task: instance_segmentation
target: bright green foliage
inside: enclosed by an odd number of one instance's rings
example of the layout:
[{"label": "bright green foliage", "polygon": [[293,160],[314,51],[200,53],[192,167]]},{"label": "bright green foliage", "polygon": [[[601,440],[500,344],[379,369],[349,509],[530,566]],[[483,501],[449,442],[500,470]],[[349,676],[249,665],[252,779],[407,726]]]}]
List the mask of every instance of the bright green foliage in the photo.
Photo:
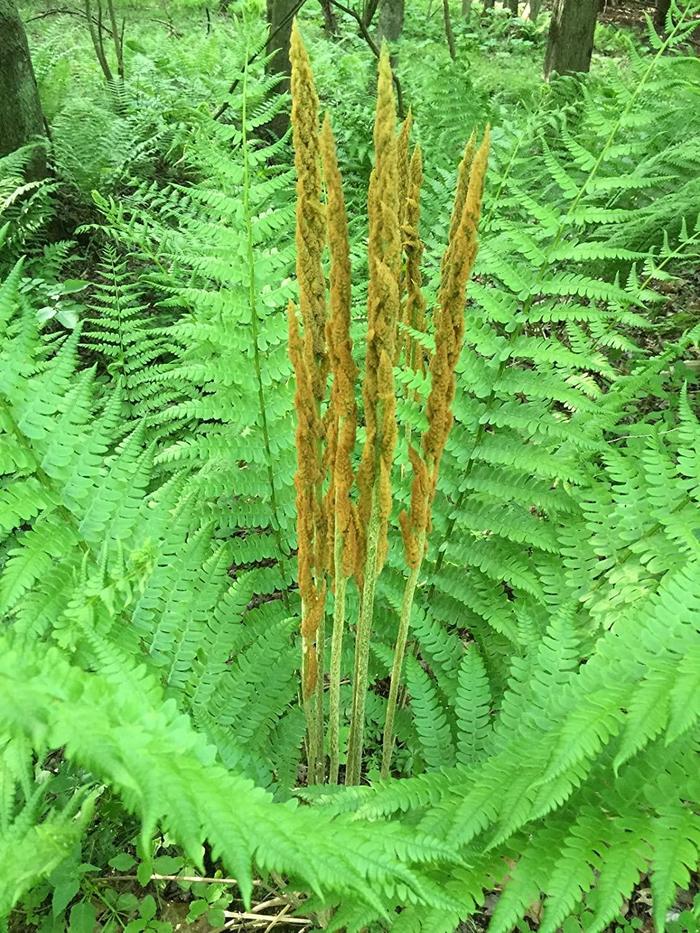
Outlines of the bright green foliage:
[{"label": "bright green foliage", "polygon": [[[450,440],[437,490],[431,548],[417,587],[397,730],[396,779],[362,787],[297,789],[304,777],[295,555],[293,384],[287,356],[285,306],[293,295],[293,176],[286,142],[266,143],[260,130],[281,106],[268,79],[240,66],[254,29],[239,23],[199,42],[173,40],[170,59],[134,50],[131,80],[81,101],[64,101],[66,56],[49,40],[35,63],[56,138],[57,181],[23,189],[21,152],[0,166],[0,221],[6,222],[0,311],[0,917],[46,882],[64,915],[93,908],[61,881],[109,806],[140,828],[140,855],[148,878],[156,836],[179,852],[174,864],[202,869],[205,844],[250,902],[253,879],[269,877],[308,898],[301,909],[329,919],[329,929],[452,932],[496,894],[489,929],[507,933],[539,902],[544,933],[578,921],[587,932],[610,929],[636,884],[651,888],[653,921],[659,931],[700,865],[700,518],[700,429],[697,412],[697,321],[681,313],[666,321],[656,286],[698,259],[697,64],[681,56],[630,53],[629,73],[591,81],[570,104],[568,81],[532,93],[531,113],[503,121],[494,106],[494,148]],[[434,122],[420,118],[427,176],[422,221],[428,256],[425,288],[431,310],[454,180],[446,171],[466,118],[455,91]],[[360,44],[347,37],[348,62],[320,65],[322,103],[333,103],[349,206],[361,203],[368,170],[362,83],[341,94],[363,60]],[[380,734],[403,579],[403,559],[394,521],[388,565],[378,595],[366,722],[370,741]],[[97,214],[80,216],[94,242],[93,267],[60,284],[76,247],[41,240],[59,190],[78,200],[94,184]],[[397,475],[406,464],[406,439],[423,429],[415,396],[428,392],[426,377],[396,369],[402,388]],[[239,80],[222,120],[212,120],[207,109],[231,80]],[[452,91],[471,80],[444,63],[437,70]],[[430,99],[437,91],[419,64],[414,85]],[[485,119],[487,102],[474,92],[469,122]],[[363,316],[364,282],[354,282],[354,320]],[[361,254],[364,233],[351,216],[352,252]],[[345,668],[354,651],[352,627],[344,640]],[[347,617],[357,619],[357,597],[351,586]],[[396,505],[409,499],[406,470]],[[485,26],[464,27],[464,43]],[[180,101],[183,77],[192,99]]]},{"label": "bright green foliage", "polygon": [[488,678],[483,662],[475,645],[471,645],[464,654],[459,670],[457,694],[455,708],[458,734],[457,743],[457,757],[459,764],[468,765],[482,757],[487,748],[491,733],[490,715],[491,697]]}]

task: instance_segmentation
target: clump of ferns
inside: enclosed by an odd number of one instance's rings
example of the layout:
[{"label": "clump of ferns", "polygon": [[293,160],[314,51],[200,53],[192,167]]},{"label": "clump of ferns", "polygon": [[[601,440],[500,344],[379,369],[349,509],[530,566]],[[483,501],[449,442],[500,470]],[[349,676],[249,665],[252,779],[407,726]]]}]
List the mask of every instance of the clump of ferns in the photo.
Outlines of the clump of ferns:
[{"label": "clump of ferns", "polygon": [[[307,762],[310,783],[324,781],[324,648],[327,593],[333,591],[333,617],[330,649],[328,746],[330,783],[338,783],[340,755],[340,684],[348,583],[354,579],[359,594],[345,784],[358,784],[361,777],[369,658],[377,580],[386,561],[392,504],[392,478],[397,440],[395,365],[405,365],[430,376],[426,410],[427,427],[418,444],[406,437],[412,473],[410,508],[399,515],[407,572],[394,653],[383,740],[382,776],[389,774],[394,741],[394,722],[414,596],[426,549],[441,458],[451,429],[456,367],[463,344],[466,287],[477,253],[477,232],[489,146],[488,128],[478,149],[472,135],[461,161],[447,247],[443,257],[437,302],[432,314],[435,349],[429,361],[421,335],[427,331],[426,305],[421,287],[420,194],[423,160],[418,146],[410,153],[411,116],[398,129],[389,58],[385,48],[380,56],[374,137],[375,161],[368,192],[368,288],[366,354],[361,389],[365,439],[356,470],[354,454],[358,429],[357,374],[351,338],[351,271],[347,216],[330,118],[320,126],[318,98],[308,57],[296,25],[292,35],[292,124],[297,178],[296,263],[301,331],[296,307],[289,305],[289,350],[296,377],[298,574],[302,606],[302,694],[307,723]],[[326,245],[330,257],[328,288],[323,267]]]}]

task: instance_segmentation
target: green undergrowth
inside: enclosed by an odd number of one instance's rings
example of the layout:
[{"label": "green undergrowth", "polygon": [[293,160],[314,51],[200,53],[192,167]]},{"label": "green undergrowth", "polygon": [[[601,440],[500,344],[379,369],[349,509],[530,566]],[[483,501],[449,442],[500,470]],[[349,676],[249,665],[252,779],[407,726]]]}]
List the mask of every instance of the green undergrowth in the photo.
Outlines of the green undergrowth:
[{"label": "green undergrowth", "polygon": [[[294,295],[294,174],[289,140],[273,141],[265,129],[287,102],[251,55],[263,40],[262,10],[253,3],[223,16],[198,4],[124,6],[126,81],[106,86],[81,19],[63,14],[29,21],[28,32],[52,141],[52,177],[27,186],[23,151],[0,161],[0,518],[0,917],[14,931],[169,930],[198,921],[216,929],[262,902],[309,919],[309,928],[453,932],[466,923],[502,930],[695,930],[700,817],[697,767],[700,574],[697,279],[700,255],[700,65],[687,51],[681,10],[667,44],[603,27],[590,79],[540,82],[546,30],[498,15],[455,25],[458,61],[446,54],[439,6],[409,8],[396,66],[426,160],[421,232],[426,245],[424,286],[429,309],[435,298],[459,151],[471,129],[493,124],[493,145],[451,435],[442,466],[430,546],[415,598],[392,780],[378,781],[381,736],[404,571],[396,520],[378,599],[367,702],[365,785],[357,788],[305,787],[296,575],[293,388],[284,307]],[[363,328],[366,291],[364,203],[370,170],[373,57],[348,18],[336,44],[322,36],[320,9],[310,5],[301,16],[324,108],[332,113],[350,213],[354,327]],[[427,392],[426,378],[399,369],[399,465],[407,467],[405,440],[424,428],[416,398]],[[345,670],[354,652],[352,625],[345,640]],[[396,490],[397,510],[411,493],[406,480]]]}]

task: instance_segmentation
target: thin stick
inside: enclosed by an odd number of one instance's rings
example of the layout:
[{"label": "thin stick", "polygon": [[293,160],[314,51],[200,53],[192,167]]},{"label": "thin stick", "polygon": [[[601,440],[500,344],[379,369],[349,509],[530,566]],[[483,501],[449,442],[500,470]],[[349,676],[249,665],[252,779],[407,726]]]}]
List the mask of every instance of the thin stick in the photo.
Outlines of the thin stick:
[{"label": "thin stick", "polygon": [[[227,927],[232,927],[236,921],[246,920],[267,921],[277,921],[280,915],[259,914],[248,912],[238,912],[224,911],[225,918],[231,918],[231,922],[227,924]],[[312,921],[308,918],[299,918],[284,916],[284,922],[288,924],[299,925],[309,925]]]},{"label": "thin stick", "polygon": [[[216,883],[228,885],[239,885],[238,879],[233,878],[227,878],[192,876],[171,875],[155,873],[149,876],[149,881],[172,881],[182,883]],[[122,875],[109,875],[101,876],[95,880],[114,881],[131,881],[138,880],[137,874],[124,874]],[[253,880],[253,885],[258,886],[263,883],[258,880]]]},{"label": "thin stick", "polygon": [[443,11],[445,32],[449,53],[452,61],[455,61],[457,56],[453,29],[452,26],[450,9],[449,4],[449,0],[443,0]]}]

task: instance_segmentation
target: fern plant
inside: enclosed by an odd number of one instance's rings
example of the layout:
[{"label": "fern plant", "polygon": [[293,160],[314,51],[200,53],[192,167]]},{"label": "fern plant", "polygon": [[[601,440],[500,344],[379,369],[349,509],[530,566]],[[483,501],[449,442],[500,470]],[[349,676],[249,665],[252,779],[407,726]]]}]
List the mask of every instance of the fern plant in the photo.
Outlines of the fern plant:
[{"label": "fern plant", "polygon": [[[679,424],[663,455],[656,437],[646,439],[650,456],[639,458],[636,438],[617,451],[609,469],[588,492],[601,509],[590,522],[591,551],[599,555],[600,534],[619,535],[632,549],[603,563],[606,600],[592,573],[589,578],[600,599],[596,612],[601,631],[593,645],[585,600],[573,599],[553,616],[541,641],[512,662],[511,676],[497,710],[492,706],[483,669],[463,661],[472,670],[469,727],[465,730],[464,682],[458,673],[456,731],[463,756],[465,733],[482,744],[477,753],[453,767],[455,748],[449,734],[421,728],[421,716],[436,724],[442,719],[425,673],[412,664],[416,701],[416,728],[434,773],[330,798],[326,805],[336,812],[352,809],[358,818],[406,820],[457,845],[470,869],[445,878],[446,888],[468,905],[486,876],[502,888],[489,929],[509,931],[537,900],[543,901],[542,929],[555,930],[576,910],[587,930],[605,930],[640,877],[650,874],[657,929],[662,929],[677,886],[686,887],[698,862],[700,820],[696,757],[700,708],[694,697],[700,675],[697,661],[698,537],[692,497],[697,481],[698,421],[683,401]],[[644,524],[630,529],[630,507],[611,520],[610,489],[639,501],[638,483],[644,482],[651,472],[658,486],[683,507],[664,512],[657,542]],[[453,929],[463,914],[426,912],[420,909],[403,912],[399,929]],[[627,564],[638,542],[650,566],[642,589]],[[665,535],[684,544],[681,554],[664,546]],[[627,602],[619,598],[623,579]],[[586,529],[577,535],[580,551]],[[430,749],[442,750],[437,760]]]},{"label": "fern plant", "polygon": [[[236,879],[248,904],[255,875],[305,895],[304,908],[329,929],[453,930],[492,902],[491,930],[510,931],[537,905],[542,930],[557,931],[572,916],[587,931],[607,929],[638,882],[651,885],[655,928],[663,930],[679,889],[690,889],[700,860],[698,590],[698,426],[693,385],[681,388],[682,362],[697,351],[697,327],[651,355],[644,338],[659,297],[651,285],[694,256],[693,180],[677,181],[696,160],[694,150],[672,139],[693,91],[673,44],[685,27],[677,10],[667,40],[612,86],[609,103],[594,81],[579,108],[552,111],[552,96],[512,130],[496,128],[481,250],[466,317],[466,344],[457,367],[455,419],[435,498],[433,546],[419,572],[396,716],[395,778],[360,787],[298,789],[305,782],[294,533],[292,390],[284,311],[291,292],[291,173],[286,142],[261,143],[256,133],[277,108],[245,67],[223,122],[189,111],[162,182],[119,175],[119,193],[97,193],[102,264],[85,313],[72,330],[41,322],[33,267],[15,266],[0,288],[0,485],[3,499],[0,551],[0,915],[72,857],[110,788],[141,826],[141,855],[148,866],[158,828],[200,868],[205,845]],[[410,503],[410,464],[398,453],[386,567],[378,588],[364,721],[368,780],[375,780],[405,573],[397,513]],[[434,146],[435,173],[421,219],[428,270],[422,285],[431,309],[440,272],[435,246],[449,231],[440,206],[452,197],[452,180]],[[427,428],[422,407],[431,387],[427,374],[397,365],[399,452]],[[197,53],[176,42],[173,62],[153,69],[171,92]],[[405,331],[426,359],[436,350],[433,338],[408,325]],[[350,686],[340,683],[341,737],[347,730]],[[350,218],[353,256],[363,250],[361,224]],[[36,260],[60,276],[60,248]],[[660,92],[674,80],[679,108],[666,108]],[[342,643],[341,670],[352,667],[352,633]],[[366,289],[360,284],[353,307],[359,331]],[[34,249],[21,223],[15,249]],[[223,40],[214,36],[206,46],[212,64]],[[360,609],[351,593],[346,616],[355,619]],[[218,89],[221,77],[196,86]]]}]

